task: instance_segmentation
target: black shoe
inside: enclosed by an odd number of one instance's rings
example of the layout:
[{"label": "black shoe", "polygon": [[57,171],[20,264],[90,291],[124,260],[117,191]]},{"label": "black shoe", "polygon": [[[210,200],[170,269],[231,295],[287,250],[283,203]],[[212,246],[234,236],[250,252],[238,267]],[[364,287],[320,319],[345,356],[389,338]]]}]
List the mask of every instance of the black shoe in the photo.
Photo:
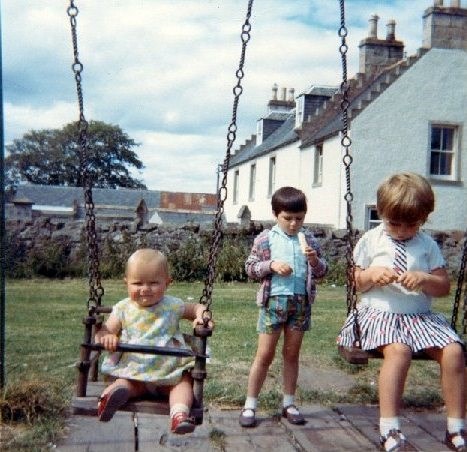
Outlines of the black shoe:
[{"label": "black shoe", "polygon": [[458,452],[463,452],[467,451],[466,442],[466,434],[465,430],[461,430],[455,433],[450,433],[446,431],[445,443],[449,449]]},{"label": "black shoe", "polygon": [[401,430],[391,429],[387,435],[380,437],[380,450],[391,452],[401,451],[405,450],[406,440],[405,436],[399,431]]},{"label": "black shoe", "polygon": [[[243,427],[249,428],[257,426],[256,425],[256,418],[255,414],[256,414],[254,409],[244,408],[244,410],[243,408],[239,417],[239,424]],[[253,416],[245,416],[245,414],[243,414],[247,411],[251,411],[253,412]]]},{"label": "black shoe", "polygon": [[[287,419],[290,424],[297,425],[302,425],[306,423],[305,419],[301,413],[300,413],[295,405],[290,405],[282,409],[282,416]],[[297,410],[295,414],[290,412],[289,413],[289,409]]]}]

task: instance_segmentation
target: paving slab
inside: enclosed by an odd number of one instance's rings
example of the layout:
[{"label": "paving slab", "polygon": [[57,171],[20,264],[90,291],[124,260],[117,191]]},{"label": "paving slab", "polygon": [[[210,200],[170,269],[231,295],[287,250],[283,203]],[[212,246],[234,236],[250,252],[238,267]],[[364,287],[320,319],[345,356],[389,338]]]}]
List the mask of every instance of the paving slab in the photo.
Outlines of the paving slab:
[{"label": "paving slab", "polygon": [[[239,410],[222,409],[211,406],[206,410],[203,424],[197,427],[192,434],[182,435],[174,435],[169,432],[168,416],[141,413],[137,414],[137,442],[139,451],[146,452],[157,450],[166,451],[248,452],[252,451],[307,452],[369,451],[379,449],[378,406],[339,404],[333,407],[325,407],[318,405],[301,406],[301,410],[306,420],[306,424],[302,426],[291,425],[278,414],[258,412],[258,424],[256,428],[241,428],[238,423]],[[109,423],[101,423],[93,416],[74,415],[69,417],[66,435],[56,446],[56,451],[71,452],[129,452],[135,450],[135,423],[132,413],[118,412]],[[409,441],[407,450],[429,452],[442,452],[448,449],[443,443],[446,422],[445,413],[439,410],[427,411],[403,410],[401,417],[401,426]]]}]

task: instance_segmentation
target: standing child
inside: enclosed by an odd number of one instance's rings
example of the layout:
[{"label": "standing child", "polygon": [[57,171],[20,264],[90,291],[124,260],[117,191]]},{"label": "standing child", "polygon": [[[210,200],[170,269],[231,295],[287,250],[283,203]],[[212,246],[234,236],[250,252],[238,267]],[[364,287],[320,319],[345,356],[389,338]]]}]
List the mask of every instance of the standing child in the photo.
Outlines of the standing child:
[{"label": "standing child", "polygon": [[[271,204],[277,224],[270,230],[264,230],[256,237],[250,254],[245,265],[248,276],[261,282],[256,301],[260,308],[257,329],[259,334],[257,352],[249,374],[247,398],[239,419],[240,425],[244,427],[255,427],[256,420],[257,399],[275,354],[275,350],[282,331],[284,332],[284,340],[282,352],[283,360],[283,407],[282,414],[291,424],[302,424],[306,421],[295,405],[295,394],[299,369],[299,354],[304,333],[310,329],[311,306],[316,296],[315,278],[323,277],[327,270],[327,265],[321,254],[318,243],[310,232],[302,229],[307,209],[306,196],[299,190],[292,187],[282,187],[273,194]],[[300,244],[299,234],[305,237],[306,243]]]},{"label": "standing child", "polygon": [[[122,300],[113,307],[112,312],[103,326],[96,334],[96,342],[101,344],[109,351],[115,351],[119,341],[131,344],[176,347],[186,347],[183,336],[179,329],[179,319],[193,320],[194,325],[203,323],[203,314],[205,307],[201,304],[185,303],[180,299],[164,294],[170,282],[167,259],[161,252],[150,249],[140,249],[133,253],[128,260],[124,280],[127,287],[129,297]],[[193,432],[195,425],[189,414],[193,400],[192,379],[187,370],[194,365],[192,359],[185,359],[169,356],[132,353],[114,354],[106,357],[102,364],[102,372],[115,377],[115,381],[104,390],[98,402],[98,416],[100,421],[107,422],[112,418],[115,412],[131,398],[142,396],[148,393],[157,393],[168,394],[170,408],[171,432],[181,434]]]},{"label": "standing child", "polygon": [[[382,448],[387,451],[400,450],[405,446],[405,436],[400,432],[399,408],[413,352],[422,350],[440,364],[441,386],[446,407],[447,419],[446,446],[455,451],[466,451],[464,424],[465,409],[464,386],[464,356],[461,341],[442,315],[431,312],[431,297],[446,296],[451,288],[443,257],[435,241],[429,236],[419,230],[434,209],[434,192],[426,179],[416,174],[404,173],[394,175],[381,184],[377,192],[377,210],[382,222],[379,226],[366,232],[357,243],[354,251],[356,288],[362,293],[358,311],[361,346],[364,350],[378,350],[384,355],[379,377],[380,426]],[[346,321],[338,339],[339,345],[352,346],[354,342],[353,313]]]}]

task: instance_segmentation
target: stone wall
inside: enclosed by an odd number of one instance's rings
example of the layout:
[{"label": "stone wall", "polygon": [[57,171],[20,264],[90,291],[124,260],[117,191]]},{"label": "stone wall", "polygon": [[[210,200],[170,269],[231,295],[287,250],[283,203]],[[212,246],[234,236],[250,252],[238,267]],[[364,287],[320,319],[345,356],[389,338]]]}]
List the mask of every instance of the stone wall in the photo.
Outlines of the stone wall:
[{"label": "stone wall", "polygon": [[[97,225],[99,241],[108,241],[118,244],[127,243],[130,247],[149,246],[168,252],[178,249],[181,243],[186,240],[212,236],[212,227],[190,223],[182,226],[158,225],[148,225],[141,227],[134,223],[115,223],[107,226]],[[7,222],[7,232],[15,231],[19,239],[28,251],[46,241],[66,241],[72,247],[72,254],[78,252],[82,240],[84,223],[82,220],[63,222],[52,219],[41,219],[34,222]],[[426,230],[437,241],[447,261],[450,275],[455,278],[459,269],[463,245],[464,231],[436,231]],[[324,253],[329,262],[339,261],[345,266],[346,242],[346,230],[333,230],[318,226],[310,225],[321,246]],[[242,246],[250,248],[254,238],[261,230],[272,225],[267,223],[251,223],[247,227],[235,225],[227,225],[224,229],[225,236],[233,238]],[[360,233],[356,231],[358,237]]]}]

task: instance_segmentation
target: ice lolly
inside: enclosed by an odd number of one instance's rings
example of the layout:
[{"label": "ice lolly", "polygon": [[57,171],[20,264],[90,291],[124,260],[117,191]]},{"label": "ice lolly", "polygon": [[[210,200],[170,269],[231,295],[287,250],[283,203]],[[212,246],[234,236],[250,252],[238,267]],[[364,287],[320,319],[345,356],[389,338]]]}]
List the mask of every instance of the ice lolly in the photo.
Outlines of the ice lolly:
[{"label": "ice lolly", "polygon": [[306,240],[305,236],[303,232],[298,232],[297,236],[298,236],[299,243],[302,251],[305,255],[306,252],[306,247],[308,246]]}]

